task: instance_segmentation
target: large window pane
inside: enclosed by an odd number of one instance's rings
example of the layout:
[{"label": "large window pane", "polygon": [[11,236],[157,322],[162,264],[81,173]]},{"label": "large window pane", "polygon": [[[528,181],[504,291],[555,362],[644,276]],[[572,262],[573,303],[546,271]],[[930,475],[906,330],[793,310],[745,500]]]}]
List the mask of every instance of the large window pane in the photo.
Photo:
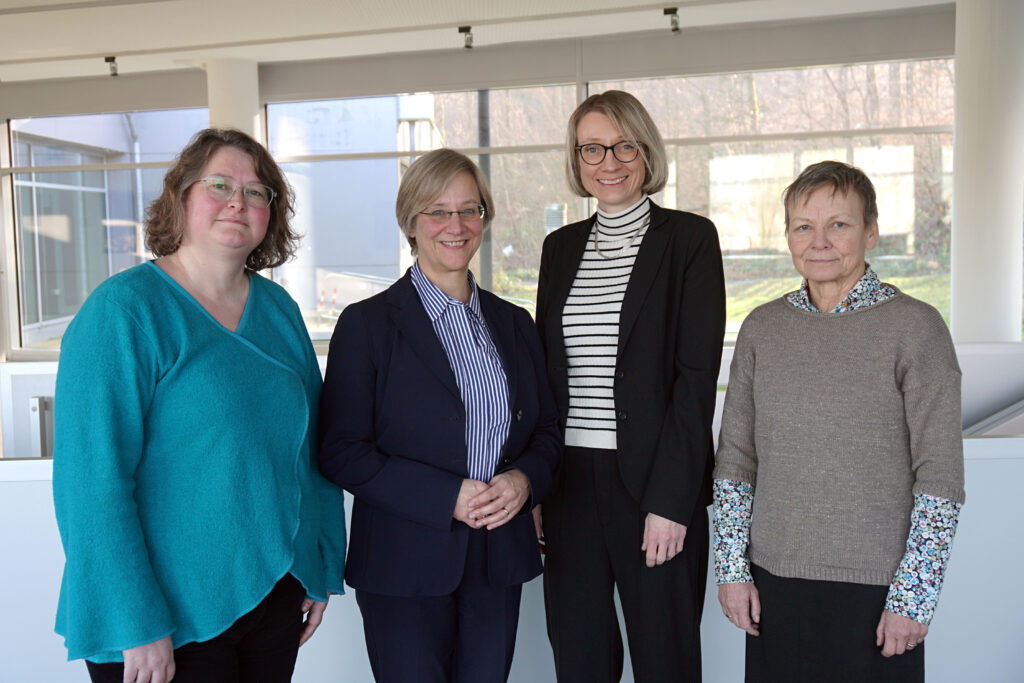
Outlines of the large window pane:
[{"label": "large window pane", "polygon": [[283,168],[295,192],[296,208],[293,226],[303,237],[300,248],[293,260],[275,270],[274,276],[299,304],[313,339],[329,339],[340,311],[347,305],[379,291],[395,280],[411,262],[404,237],[400,234],[394,212],[394,205],[403,159],[374,159],[283,164]]},{"label": "large window pane", "polygon": [[142,232],[145,208],[160,193],[165,168],[50,170],[46,168],[119,163],[170,162],[196,131],[208,125],[206,109],[169,112],[149,112],[12,120],[14,165],[41,169],[14,175],[22,347],[56,348],[68,323],[95,286],[111,275],[147,259]]},{"label": "large window pane", "polygon": [[29,143],[16,148],[14,166],[56,166],[103,163],[129,163],[172,161],[194,133],[209,125],[208,109],[204,108],[191,109],[15,119],[10,120],[14,142]]},{"label": "large window pane", "polygon": [[[725,262],[728,316],[727,338],[733,338],[751,308],[796,288],[800,279],[792,265],[785,242],[781,192],[806,165],[827,159],[842,160],[862,168],[874,182],[878,199],[881,240],[867,258],[883,279],[934,305],[949,320],[949,256],[952,135],[953,91],[952,59],[705,76],[592,83],[592,92],[616,88],[632,92],[646,105],[665,137],[681,141],[669,145],[670,179],[665,191],[654,199],[664,205],[708,216],[718,225]],[[855,134],[855,129],[876,129],[880,134]],[[842,131],[842,135],[822,136],[830,131]],[[921,127],[939,127],[938,133]]]},{"label": "large window pane", "polygon": [[687,77],[594,82],[590,86],[591,93],[620,88],[633,93],[645,104],[666,138],[749,135],[916,126],[951,126],[953,118],[953,59],[880,63]]},{"label": "large window pane", "polygon": [[537,278],[543,241],[547,234],[563,225],[580,220],[587,215],[585,202],[571,194],[567,187],[564,175],[564,153],[560,150],[552,152],[513,154],[493,154],[481,160],[481,165],[488,171],[495,204],[495,219],[490,226],[493,269],[492,288],[494,292],[533,311],[536,300]]},{"label": "large window pane", "polygon": [[557,145],[564,139],[564,126],[575,105],[573,86],[548,86],[544,87],[396,95],[268,105],[268,126],[270,150],[274,155],[289,156],[328,154],[355,154],[425,150],[441,147],[464,148],[550,144]]},{"label": "large window pane", "polygon": [[[387,153],[382,159],[348,159],[309,163],[285,163],[285,169],[296,192],[295,226],[304,237],[298,258],[274,271],[276,277],[299,303],[313,338],[328,338],[343,307],[390,285],[413,261],[393,214],[400,177],[416,153],[445,146],[457,148],[497,148],[494,153],[474,157],[491,183],[497,217],[482,248],[489,254],[476,257],[471,265],[479,280],[497,293],[532,308],[534,304],[541,243],[546,232],[579,217],[581,202],[573,199],[565,185],[561,147],[565,124],[574,106],[574,88],[565,86],[404,95],[314,102],[272,104],[267,108],[271,152],[282,156]],[[517,153],[509,146],[550,144],[551,152]]]},{"label": "large window pane", "polygon": [[436,95],[435,118],[444,145],[453,147],[506,146],[549,144],[561,144],[564,140],[566,123],[575,106],[575,88],[571,86],[551,86],[547,87],[506,89],[445,93]]}]

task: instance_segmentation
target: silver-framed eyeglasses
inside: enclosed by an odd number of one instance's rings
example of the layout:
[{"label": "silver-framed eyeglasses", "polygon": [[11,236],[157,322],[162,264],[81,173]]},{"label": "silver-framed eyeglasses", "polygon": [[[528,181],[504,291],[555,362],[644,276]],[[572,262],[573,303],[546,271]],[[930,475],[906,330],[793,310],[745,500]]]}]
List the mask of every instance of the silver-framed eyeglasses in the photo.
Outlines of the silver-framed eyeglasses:
[{"label": "silver-framed eyeglasses", "polygon": [[217,176],[207,176],[196,181],[204,186],[207,194],[212,198],[219,201],[228,201],[233,197],[237,189],[241,188],[244,201],[250,208],[267,208],[275,198],[276,194],[272,188],[260,183],[252,182],[241,185],[229,177]]},{"label": "silver-framed eyeglasses", "polygon": [[603,162],[609,149],[611,150],[615,159],[622,163],[630,163],[636,159],[640,151],[640,144],[623,140],[609,146],[598,143],[590,143],[579,145],[575,147],[583,162],[589,165],[597,165]]},{"label": "silver-framed eyeglasses", "polygon": [[445,223],[449,221],[451,216],[457,216],[460,220],[469,222],[483,219],[486,213],[485,207],[481,205],[478,205],[451,211],[442,209],[436,209],[418,212],[419,214],[427,216],[429,220],[435,223]]}]

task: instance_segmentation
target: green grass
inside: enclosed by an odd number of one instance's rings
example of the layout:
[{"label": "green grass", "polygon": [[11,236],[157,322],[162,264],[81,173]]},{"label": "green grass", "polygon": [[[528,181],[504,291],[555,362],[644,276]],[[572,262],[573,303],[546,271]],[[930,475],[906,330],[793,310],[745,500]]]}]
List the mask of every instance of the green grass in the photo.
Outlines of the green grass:
[{"label": "green grass", "polygon": [[727,324],[730,329],[734,328],[738,329],[739,325],[753,309],[762,304],[777,298],[798,288],[800,284],[799,276],[791,278],[758,280],[726,285],[727,301],[726,306]]},{"label": "green grass", "polygon": [[[799,288],[800,277],[794,272],[792,277],[756,279],[727,285],[727,340],[733,341],[741,323],[752,310],[758,306]],[[887,276],[881,272],[882,279],[896,286],[909,295],[935,306],[948,324],[950,316],[950,275],[925,275]],[[502,295],[533,301],[536,296],[536,271],[519,271],[499,272],[495,274],[495,291]]]},{"label": "green grass", "polygon": [[[760,305],[798,288],[801,281],[797,275],[791,278],[767,279],[727,285],[727,324],[733,335],[750,311]],[[882,277],[884,281],[891,283],[907,294],[930,304],[937,308],[948,324],[950,312],[950,275],[937,276],[910,276]]]},{"label": "green grass", "polygon": [[888,282],[901,289],[904,293],[928,303],[935,307],[941,314],[948,325],[950,321],[950,301],[951,297],[950,280],[950,274],[938,276],[912,276],[883,278]]}]

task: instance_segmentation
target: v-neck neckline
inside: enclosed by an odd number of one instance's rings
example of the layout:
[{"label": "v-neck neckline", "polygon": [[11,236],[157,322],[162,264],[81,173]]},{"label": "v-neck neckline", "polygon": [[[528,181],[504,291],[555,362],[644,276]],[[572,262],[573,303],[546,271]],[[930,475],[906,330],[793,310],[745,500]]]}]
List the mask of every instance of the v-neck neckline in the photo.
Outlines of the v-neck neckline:
[{"label": "v-neck neckline", "polygon": [[247,321],[252,304],[254,291],[254,275],[250,273],[245,273],[248,280],[248,290],[246,302],[241,316],[234,330],[229,329],[219,321],[190,293],[176,280],[153,260],[149,260],[148,264],[159,273],[162,278],[174,289],[181,293],[186,299],[199,309],[208,320],[227,333],[234,335],[242,336],[240,332]]}]

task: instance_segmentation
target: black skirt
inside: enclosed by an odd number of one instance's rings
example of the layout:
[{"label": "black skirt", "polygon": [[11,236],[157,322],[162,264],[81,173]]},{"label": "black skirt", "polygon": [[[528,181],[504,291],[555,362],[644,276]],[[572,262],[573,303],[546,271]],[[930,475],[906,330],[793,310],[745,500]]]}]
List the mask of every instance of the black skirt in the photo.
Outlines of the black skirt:
[{"label": "black skirt", "polygon": [[778,577],[755,565],[751,570],[761,603],[760,636],[746,636],[746,682],[751,683],[816,683],[820,682],[881,683],[924,683],[924,643],[902,655],[885,658],[876,644],[876,629],[883,611],[889,587]]}]

